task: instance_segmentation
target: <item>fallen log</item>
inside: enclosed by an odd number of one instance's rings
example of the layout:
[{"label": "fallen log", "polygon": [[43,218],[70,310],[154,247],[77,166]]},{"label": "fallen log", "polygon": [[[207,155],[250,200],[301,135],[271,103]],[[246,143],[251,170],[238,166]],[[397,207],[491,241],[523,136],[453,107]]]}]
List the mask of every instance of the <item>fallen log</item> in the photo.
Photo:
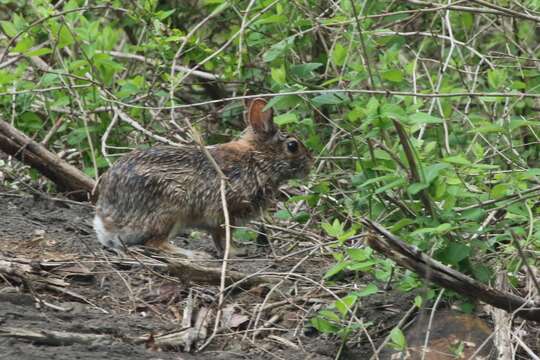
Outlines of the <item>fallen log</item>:
[{"label": "fallen log", "polygon": [[[12,258],[4,257],[0,252],[0,274],[7,276],[27,277],[34,282],[44,281],[56,286],[66,286],[70,284],[63,279],[69,279],[70,273],[62,269],[62,267],[73,265],[86,264],[85,260],[80,258],[76,258],[72,260],[67,259],[60,261],[49,260],[37,262],[35,260],[22,258]],[[190,259],[169,258],[166,263],[159,260],[152,262],[142,262],[141,260],[123,259],[111,257],[107,260],[107,264],[125,266],[141,265],[158,272],[167,271],[168,274],[186,283],[190,282],[213,285],[219,286],[221,279],[221,267],[209,267],[196,264]],[[280,280],[263,274],[244,273],[239,271],[229,270],[226,274],[225,282],[227,286],[236,285],[239,287],[247,289],[259,286],[265,284],[274,284]],[[91,266],[96,264],[95,257],[89,260]],[[57,274],[62,279],[53,278],[50,275],[56,275]],[[36,271],[42,271],[42,274],[36,273]],[[61,269],[55,270],[58,266]]]},{"label": "fallen log", "polygon": [[462,273],[446,266],[428,256],[422,252],[406,243],[380,225],[364,217],[361,221],[371,232],[367,239],[368,245],[377,251],[382,253],[400,265],[418,274],[425,279],[435,284],[454,291],[465,296],[482,301],[495,307],[513,313],[521,318],[540,322],[540,305],[522,298],[513,294],[498,290],[481,283]]},{"label": "fallen log", "polygon": [[4,327],[0,329],[0,337],[10,337],[22,339],[29,341],[35,344],[54,346],[64,346],[76,344],[93,345],[111,345],[115,340],[112,336],[99,334],[78,333],[58,331],[45,329],[33,330],[22,328]]},{"label": "fallen log", "polygon": [[46,149],[44,146],[36,142],[8,123],[0,119],[0,149],[7,154],[13,156],[22,162],[34,168],[57,185],[60,191],[69,192],[70,197],[80,200],[88,200],[95,186],[96,182],[81,171],[60,158],[60,157]]}]

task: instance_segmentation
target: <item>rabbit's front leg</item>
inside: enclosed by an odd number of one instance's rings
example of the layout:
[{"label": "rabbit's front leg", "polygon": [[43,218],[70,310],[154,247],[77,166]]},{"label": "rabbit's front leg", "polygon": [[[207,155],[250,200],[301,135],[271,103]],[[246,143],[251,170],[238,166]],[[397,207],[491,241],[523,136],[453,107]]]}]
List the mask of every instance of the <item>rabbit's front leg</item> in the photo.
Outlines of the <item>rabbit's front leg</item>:
[{"label": "rabbit's front leg", "polygon": [[169,240],[167,236],[159,236],[151,239],[145,243],[145,246],[163,252],[173,255],[184,257],[189,259],[202,260],[208,260],[213,258],[208,253],[201,251],[194,251],[178,247],[172,244]]}]

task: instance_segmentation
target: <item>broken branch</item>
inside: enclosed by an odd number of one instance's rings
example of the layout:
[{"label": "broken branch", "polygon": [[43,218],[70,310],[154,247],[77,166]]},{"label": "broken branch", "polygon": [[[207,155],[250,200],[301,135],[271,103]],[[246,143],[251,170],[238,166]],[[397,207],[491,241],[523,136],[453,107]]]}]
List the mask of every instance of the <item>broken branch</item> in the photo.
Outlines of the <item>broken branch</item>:
[{"label": "broken branch", "polygon": [[389,257],[398,264],[415,272],[425,279],[435,284],[452,290],[458,293],[471,298],[478,299],[493,306],[509,312],[513,312],[518,316],[527,320],[540,321],[540,305],[522,298],[513,294],[497,290],[479,282],[464,274],[442,264],[415,248],[407,244],[380,225],[365,218],[360,221],[373,232],[367,237],[369,246]]},{"label": "broken branch", "polygon": [[48,150],[42,145],[36,142],[8,123],[0,119],[0,150],[1,150],[34,168],[53,182],[61,189],[73,193],[77,198],[87,200],[95,186],[95,181],[73,166],[69,164],[58,156]]}]

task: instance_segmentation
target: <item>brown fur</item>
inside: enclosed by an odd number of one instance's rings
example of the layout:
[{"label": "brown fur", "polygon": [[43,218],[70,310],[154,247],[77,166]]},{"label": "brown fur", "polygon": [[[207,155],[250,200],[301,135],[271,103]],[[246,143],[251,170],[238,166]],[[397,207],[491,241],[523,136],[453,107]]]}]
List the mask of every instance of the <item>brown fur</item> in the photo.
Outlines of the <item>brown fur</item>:
[{"label": "brown fur", "polygon": [[[223,225],[224,219],[220,191],[220,179],[214,167],[202,150],[194,146],[179,147],[157,146],[144,150],[136,150],[118,160],[103,177],[99,185],[99,198],[97,203],[95,225],[99,241],[107,246],[117,247],[121,244],[129,245],[144,244],[160,248],[182,228],[197,228],[209,231],[219,252],[223,252],[224,230]],[[226,190],[227,205],[232,225],[240,225],[260,214],[261,210],[267,207],[279,185],[290,178],[306,176],[314,159],[302,143],[295,138],[281,134],[273,122],[271,110],[262,111],[267,103],[262,99],[256,99],[250,103],[248,111],[248,128],[240,139],[227,143],[206,147],[228,179]],[[296,151],[291,152],[288,147],[289,142],[296,142]]]}]

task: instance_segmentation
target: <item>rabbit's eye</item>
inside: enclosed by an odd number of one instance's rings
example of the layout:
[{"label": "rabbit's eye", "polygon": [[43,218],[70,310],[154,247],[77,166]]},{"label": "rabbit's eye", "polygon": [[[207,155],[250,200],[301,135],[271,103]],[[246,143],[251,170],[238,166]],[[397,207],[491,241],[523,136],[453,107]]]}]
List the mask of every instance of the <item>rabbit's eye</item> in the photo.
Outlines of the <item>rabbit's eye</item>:
[{"label": "rabbit's eye", "polygon": [[287,148],[289,152],[294,153],[298,151],[298,142],[294,140],[292,140],[287,143]]}]

